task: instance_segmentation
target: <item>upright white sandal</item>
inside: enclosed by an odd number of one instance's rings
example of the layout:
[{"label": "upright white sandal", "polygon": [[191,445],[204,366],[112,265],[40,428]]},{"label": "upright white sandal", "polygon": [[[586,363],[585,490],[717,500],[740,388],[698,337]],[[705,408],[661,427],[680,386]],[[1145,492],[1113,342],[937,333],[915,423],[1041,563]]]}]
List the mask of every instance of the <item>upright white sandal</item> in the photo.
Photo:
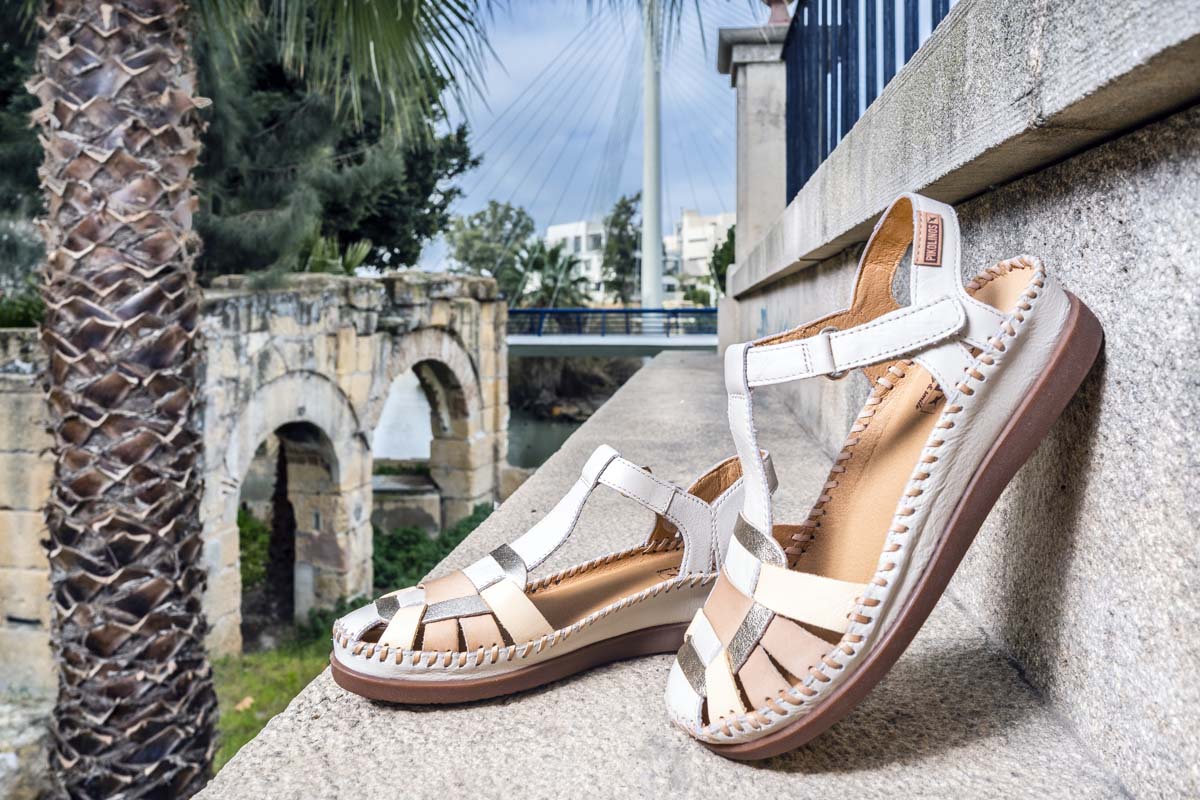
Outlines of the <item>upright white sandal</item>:
[{"label": "upright white sandal", "polygon": [[[338,620],[333,629],[332,675],[341,687],[371,699],[402,703],[449,703],[483,699],[532,688],[598,665],[625,658],[678,650],[688,623],[711,589],[744,498],[740,459],[733,457],[715,465],[686,490],[664,481],[603,445],[589,458],[576,485],[540,522],[509,545],[503,545],[468,567],[414,587],[392,592]],[[573,533],[585,503],[598,485],[606,486],[656,512],[655,524],[643,546],[607,555],[536,581],[527,577]],[[775,483],[769,456],[762,453],[759,480],[768,491]]]},{"label": "upright white sandal", "polygon": [[[724,361],[731,428],[745,472],[745,504],[713,593],[691,623],[668,680],[667,701],[674,722],[717,753],[736,759],[768,758],[806,743],[850,711],[887,672],[925,621],[999,494],[1063,410],[1095,360],[1102,340],[1102,328],[1088,309],[1046,275],[1038,258],[1024,256],[997,264],[963,287],[960,275],[959,227],[952,207],[912,193],[896,199],[876,227],[862,257],[850,308],[772,337],[729,347]],[[755,434],[752,394],[759,387],[815,377],[837,378],[862,367],[874,387],[807,521],[799,525],[776,524]],[[891,293],[892,279],[912,243],[911,304],[899,308]]]}]

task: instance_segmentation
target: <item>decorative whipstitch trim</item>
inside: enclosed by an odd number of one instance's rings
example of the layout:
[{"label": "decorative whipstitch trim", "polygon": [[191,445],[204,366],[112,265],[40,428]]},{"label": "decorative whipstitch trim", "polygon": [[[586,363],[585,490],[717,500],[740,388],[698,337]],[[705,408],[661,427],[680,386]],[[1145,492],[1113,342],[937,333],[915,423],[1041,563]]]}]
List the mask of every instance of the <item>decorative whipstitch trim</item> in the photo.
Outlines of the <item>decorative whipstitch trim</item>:
[{"label": "decorative whipstitch trim", "polygon": [[[881,555],[881,562],[868,588],[871,597],[859,597],[849,617],[860,631],[874,622],[873,610],[892,599],[889,575],[906,555],[906,536],[911,528],[907,522],[922,506],[923,487],[938,468],[937,450],[951,437],[955,424],[952,418],[963,410],[963,405],[951,402],[943,412],[904,491]],[[724,718],[701,727],[696,733],[711,739],[744,737],[764,730],[804,708],[816,704],[834,679],[830,672],[839,672],[867,649],[858,647],[866,638],[851,626],[840,640],[800,682],[771,699],[764,705],[732,719]],[[962,380],[954,387],[956,394],[947,398],[950,402],[962,396],[973,397],[979,384],[987,379],[987,372],[1002,364],[1009,343],[1020,333],[1028,313],[1032,311],[1045,285],[1046,276],[1041,260],[1033,256],[1024,255],[995,264],[966,285],[967,290],[973,293],[992,280],[1017,269],[1032,269],[1033,273],[1015,308],[1002,322],[996,334],[988,340],[988,345],[964,371]],[[847,445],[857,444],[857,432],[853,427]],[[821,507],[830,500],[824,492],[818,503]]]},{"label": "decorative whipstitch trim", "polygon": [[384,662],[391,657],[397,665],[408,661],[413,667],[436,668],[456,668],[485,666],[489,664],[518,660],[539,654],[610,615],[652,598],[678,589],[709,585],[715,582],[717,575],[713,573],[681,576],[661,582],[602,608],[567,627],[556,630],[535,640],[503,647],[499,645],[468,651],[443,651],[397,650],[384,645],[359,641],[352,644],[348,636],[343,635],[338,642],[343,649],[349,648],[352,656]]}]

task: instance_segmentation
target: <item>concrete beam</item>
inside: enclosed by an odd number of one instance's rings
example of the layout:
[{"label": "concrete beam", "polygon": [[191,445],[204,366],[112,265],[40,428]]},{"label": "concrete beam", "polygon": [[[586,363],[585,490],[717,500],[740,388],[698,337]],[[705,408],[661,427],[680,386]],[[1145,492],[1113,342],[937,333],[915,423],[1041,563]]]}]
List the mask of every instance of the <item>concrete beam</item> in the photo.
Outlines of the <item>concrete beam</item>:
[{"label": "concrete beam", "polygon": [[1012,3],[1007,0],[962,0],[795,197],[745,258],[740,257],[728,280],[729,294],[741,298],[866,239],[879,215],[899,192],[914,189],[946,202],[957,203],[1056,162],[1107,139],[1195,102],[1200,96],[1200,19],[1193,0],[1135,0],[1117,5],[1090,0],[1058,3]]}]

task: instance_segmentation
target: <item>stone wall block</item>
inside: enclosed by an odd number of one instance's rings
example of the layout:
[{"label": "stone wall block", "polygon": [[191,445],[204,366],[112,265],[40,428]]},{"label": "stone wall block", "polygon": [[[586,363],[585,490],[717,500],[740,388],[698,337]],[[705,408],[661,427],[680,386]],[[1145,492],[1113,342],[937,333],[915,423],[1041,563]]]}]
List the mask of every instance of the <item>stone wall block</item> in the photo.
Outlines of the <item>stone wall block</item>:
[{"label": "stone wall block", "polygon": [[[215,572],[210,571],[203,603],[205,613],[210,622],[228,615],[240,618],[242,582],[239,567],[235,566],[221,568]],[[240,633],[238,634],[238,646],[240,651]]]},{"label": "stone wall block", "polygon": [[42,544],[47,535],[44,518],[41,511],[0,511],[0,567],[42,570],[47,570],[47,554]]},{"label": "stone wall block", "polygon": [[354,372],[357,364],[356,346],[357,342],[357,334],[353,327],[342,327],[336,333],[337,341],[336,371],[339,376]]},{"label": "stone wall block", "polygon": [[0,458],[0,509],[39,511],[43,508],[49,496],[53,470],[53,461],[49,454],[43,455],[22,452],[8,454]]},{"label": "stone wall block", "polygon": [[[443,497],[467,498],[479,497],[494,491],[495,485],[495,471],[493,463],[474,469],[460,469],[446,468],[435,465],[431,467],[431,477],[442,492]],[[447,517],[446,521],[451,524],[457,520]]]},{"label": "stone wall block", "polygon": [[430,444],[430,462],[437,468],[460,470],[476,470],[494,463],[494,435],[478,435],[467,440],[436,438]]},{"label": "stone wall block", "polygon": [[50,585],[48,569],[0,568],[0,624],[6,619],[15,618],[24,621],[36,621],[46,628],[50,622],[50,604],[49,599]]},{"label": "stone wall block", "polygon": [[[4,408],[3,422],[0,426],[0,458],[4,451],[25,451],[36,454],[53,445],[53,438],[47,430],[47,412],[44,398],[38,390],[31,385],[25,386],[23,381],[18,386],[23,391],[11,392],[3,391],[9,387],[0,383],[0,403]],[[4,384],[14,383],[5,380]]]},{"label": "stone wall block", "polygon": [[57,671],[50,646],[49,633],[44,629],[0,624],[0,689],[22,689],[43,693],[53,692],[57,686]]},{"label": "stone wall block", "polygon": [[210,656],[218,657],[242,653],[242,638],[240,626],[240,612],[235,611],[218,617],[208,614],[209,629],[205,639],[206,648]]}]

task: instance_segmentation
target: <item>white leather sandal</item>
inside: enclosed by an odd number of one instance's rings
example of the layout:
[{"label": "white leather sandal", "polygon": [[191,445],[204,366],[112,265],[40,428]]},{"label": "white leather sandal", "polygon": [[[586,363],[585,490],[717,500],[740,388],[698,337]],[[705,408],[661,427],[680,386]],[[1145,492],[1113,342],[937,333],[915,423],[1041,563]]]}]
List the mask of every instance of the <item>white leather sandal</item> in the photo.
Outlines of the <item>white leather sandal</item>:
[{"label": "white leather sandal", "polygon": [[[851,710],[888,671],[928,616],[998,495],[1060,414],[1096,359],[1103,332],[1089,309],[1047,277],[1038,258],[1024,256],[992,266],[965,287],[961,283],[958,221],[951,207],[915,194],[896,199],[877,225],[861,259],[851,307],[779,335],[727,348],[725,366],[731,427],[745,474],[745,503],[713,592],[690,626],[669,677],[667,699],[672,720],[715,752],[737,759],[763,758],[790,750],[812,739]],[[815,377],[837,378],[862,367],[874,387],[806,523],[777,525],[756,440],[751,394],[762,386]],[[899,308],[891,293],[892,280],[912,243],[911,304]]]},{"label": "white leather sandal", "polygon": [[[675,652],[683,641],[684,631],[712,587],[742,503],[741,464],[736,456],[719,463],[685,490],[663,481],[602,445],[587,461],[580,479],[548,515],[510,545],[503,545],[465,569],[386,595],[339,620],[333,630],[332,674],[339,686],[371,699],[404,703],[448,703],[483,699],[532,688],[604,663],[641,655]],[[655,525],[644,545],[622,552],[616,552],[535,581],[527,577],[570,536],[591,493],[599,485],[607,486],[657,513]],[[765,488],[775,484],[769,456],[762,454],[760,480]]]}]

